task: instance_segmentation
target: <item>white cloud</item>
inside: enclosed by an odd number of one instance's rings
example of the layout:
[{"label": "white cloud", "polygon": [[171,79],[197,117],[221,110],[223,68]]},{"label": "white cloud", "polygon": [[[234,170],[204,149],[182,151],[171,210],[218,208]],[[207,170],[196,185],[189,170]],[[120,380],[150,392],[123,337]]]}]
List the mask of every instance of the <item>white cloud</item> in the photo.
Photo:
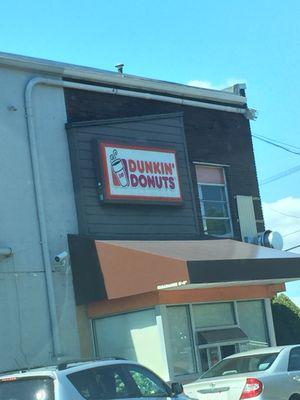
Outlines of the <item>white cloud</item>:
[{"label": "white cloud", "polygon": [[[262,203],[263,209],[266,228],[269,229],[280,232],[282,234],[284,241],[284,249],[286,249],[300,244],[300,198],[291,197],[287,197],[277,201],[268,203],[264,202]],[[300,253],[300,247],[292,251],[294,252]]]},{"label": "white cloud", "polygon": [[220,84],[215,84],[209,81],[203,80],[192,80],[187,83],[187,85],[192,86],[209,89],[220,90],[233,86],[234,84],[241,83],[246,83],[246,80],[244,79],[232,78],[228,78],[226,81]]}]

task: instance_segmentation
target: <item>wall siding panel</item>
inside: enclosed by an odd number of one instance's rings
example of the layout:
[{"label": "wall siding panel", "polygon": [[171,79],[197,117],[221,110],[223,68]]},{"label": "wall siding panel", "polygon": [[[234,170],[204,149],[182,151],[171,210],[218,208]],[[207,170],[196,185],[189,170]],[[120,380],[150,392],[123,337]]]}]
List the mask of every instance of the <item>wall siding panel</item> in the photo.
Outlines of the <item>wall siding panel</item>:
[{"label": "wall siding panel", "polygon": [[[199,203],[193,162],[215,163],[228,165],[226,173],[234,234],[236,238],[240,238],[240,234],[235,196],[240,195],[259,197],[259,193],[249,121],[243,116],[238,114],[156,101],[74,90],[66,88],[65,95],[69,122],[84,121],[99,119],[131,117],[178,112],[183,112],[184,128],[193,186],[196,202],[195,206],[197,211],[200,228],[202,229]],[[176,128],[176,119],[158,123],[167,127],[164,137],[159,138],[162,142],[178,144],[179,130],[175,129],[170,138],[170,127]],[[255,215],[257,220],[263,219],[260,199],[255,204]],[[157,121],[153,120],[149,124],[149,130],[151,124],[151,131],[148,138],[153,140],[152,131],[156,129]],[[264,230],[264,224],[258,221],[257,225],[258,231]],[[123,123],[118,128],[118,134],[122,133]],[[85,153],[81,155],[88,161],[89,154]],[[81,152],[88,151],[88,147],[82,147]],[[89,132],[93,132],[93,128],[89,126]],[[139,140],[143,140],[143,131]]]},{"label": "wall siding panel", "polygon": [[[182,114],[172,114],[103,121],[95,121],[91,123],[71,123],[67,126],[73,170],[74,185],[77,201],[77,211],[79,219],[79,229],[81,234],[91,235],[96,238],[122,238],[143,239],[161,237],[167,239],[186,238],[195,239],[199,237],[198,216],[194,203],[194,196],[189,171]],[[96,140],[120,143],[124,143],[144,146],[175,149],[183,199],[182,205],[169,205],[106,203],[100,201],[97,186],[97,160],[95,156]]]}]

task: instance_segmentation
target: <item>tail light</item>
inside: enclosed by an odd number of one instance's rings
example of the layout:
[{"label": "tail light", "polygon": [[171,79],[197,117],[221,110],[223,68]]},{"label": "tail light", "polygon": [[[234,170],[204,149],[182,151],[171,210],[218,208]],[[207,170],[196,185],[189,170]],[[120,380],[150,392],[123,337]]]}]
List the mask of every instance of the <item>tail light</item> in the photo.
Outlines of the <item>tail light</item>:
[{"label": "tail light", "polygon": [[262,393],[263,387],[263,386],[262,382],[255,378],[247,378],[246,383],[243,389],[243,391],[241,395],[240,400],[252,398],[257,396]]}]

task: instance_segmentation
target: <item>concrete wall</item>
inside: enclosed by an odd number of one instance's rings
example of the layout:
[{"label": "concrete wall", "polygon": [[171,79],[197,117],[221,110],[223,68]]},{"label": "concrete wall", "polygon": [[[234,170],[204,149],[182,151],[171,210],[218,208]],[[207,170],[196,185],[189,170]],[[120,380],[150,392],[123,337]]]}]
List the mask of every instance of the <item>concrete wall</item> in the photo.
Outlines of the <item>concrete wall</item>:
[{"label": "concrete wall", "polygon": [[[24,92],[26,84],[35,74],[14,69],[8,69],[1,67],[0,72],[0,180],[1,184],[0,195],[0,247],[9,245],[13,250],[13,256],[0,260],[0,370],[9,369],[20,366],[50,363],[53,355],[52,337],[44,269],[39,229],[25,113]],[[34,89],[33,96],[34,100],[33,107],[35,119],[40,170],[42,182],[42,191],[46,213],[48,243],[51,263],[55,254],[67,249],[67,233],[77,233],[77,220],[74,199],[67,140],[65,129],[66,116],[63,89],[39,86]],[[60,338],[62,347],[62,357],[79,357],[79,347],[71,272],[68,261],[64,267],[56,267],[53,262],[54,287]]]}]

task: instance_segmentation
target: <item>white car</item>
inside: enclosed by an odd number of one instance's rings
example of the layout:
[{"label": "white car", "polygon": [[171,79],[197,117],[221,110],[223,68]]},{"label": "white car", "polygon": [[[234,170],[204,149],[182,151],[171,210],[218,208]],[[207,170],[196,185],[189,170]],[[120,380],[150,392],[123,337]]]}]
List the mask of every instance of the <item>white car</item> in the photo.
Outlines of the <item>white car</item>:
[{"label": "white car", "polygon": [[187,400],[186,396],[182,393],[183,389],[181,384],[173,383],[170,387],[160,378],[150,370],[136,363],[124,360],[116,359],[94,361],[66,363],[57,366],[45,367],[11,373],[0,374],[0,400],[90,400],[139,399],[146,397],[150,399],[165,398],[176,398],[179,400]]},{"label": "white car", "polygon": [[192,398],[200,400],[240,400],[244,399],[263,400],[300,400],[300,345],[294,345],[292,346],[272,347],[244,352],[232,355],[223,359],[207,371],[196,381],[184,386],[184,390],[185,394]]}]

